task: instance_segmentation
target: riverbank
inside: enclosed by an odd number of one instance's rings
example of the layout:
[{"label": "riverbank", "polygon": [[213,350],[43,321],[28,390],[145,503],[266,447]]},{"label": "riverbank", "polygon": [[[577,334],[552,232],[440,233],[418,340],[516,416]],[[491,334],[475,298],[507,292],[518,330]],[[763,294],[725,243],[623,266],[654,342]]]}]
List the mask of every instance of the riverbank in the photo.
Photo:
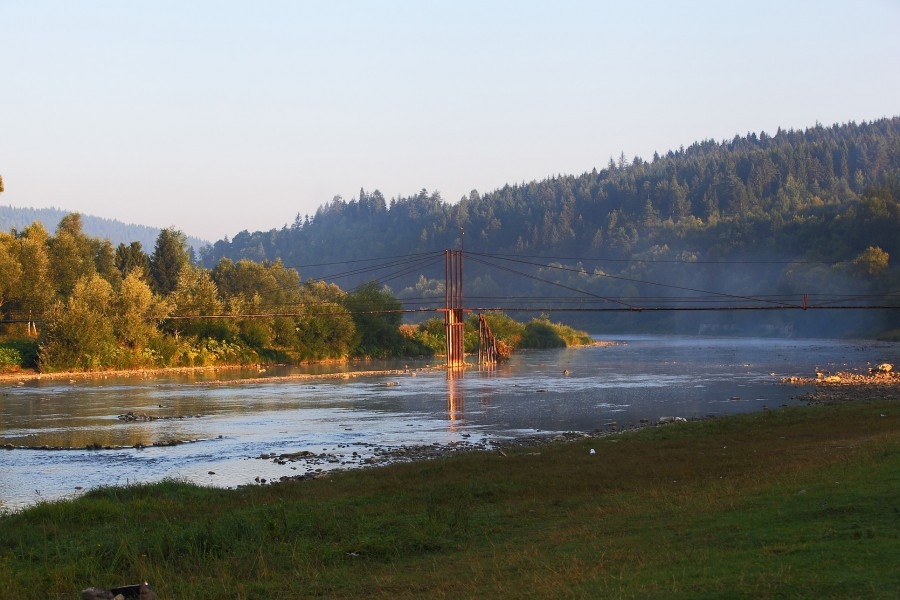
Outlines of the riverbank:
[{"label": "riverbank", "polygon": [[[189,367],[170,367],[109,370],[44,372],[33,369],[20,369],[0,371],[0,384],[44,380],[52,381],[63,380],[89,380],[119,378],[138,378],[145,379],[169,375],[206,374],[221,372],[231,372],[256,369],[261,373],[277,365],[261,364],[259,365],[220,365]],[[348,370],[335,373],[315,374],[299,374],[282,377],[269,377],[269,380],[280,380],[333,379],[385,375],[401,375],[411,373],[408,369],[379,370]],[[298,366],[341,364],[352,365],[364,364],[373,361],[366,359],[333,359],[304,363]],[[623,343],[614,341],[596,340],[590,343],[571,347],[609,347]],[[442,364],[423,368],[432,369],[446,368]],[[236,383],[242,380],[231,378],[228,383]],[[256,377],[247,377],[242,379],[252,382]],[[433,357],[435,361],[443,361],[442,356]]]},{"label": "riverbank", "polygon": [[[219,373],[233,373],[237,371],[256,369],[256,373],[264,373],[270,366],[236,365],[218,365],[220,366],[154,368],[150,369],[57,372],[45,373],[29,370],[0,373],[0,382],[13,383],[41,380],[57,381],[62,379],[71,381],[122,378],[133,378],[146,379],[171,375],[212,374]],[[298,374],[287,376],[268,376],[267,381],[291,380],[352,378],[366,376],[393,375],[409,374],[410,371],[404,369],[343,371],[331,373]],[[253,377],[229,378],[228,383],[252,382],[259,379],[258,375]],[[328,362],[314,363],[320,365],[333,364]],[[345,361],[340,364],[352,364]]]},{"label": "riverbank", "polygon": [[895,567],[897,512],[896,483],[900,478],[900,404],[882,396],[889,386],[848,385],[841,389],[858,395],[855,402],[839,401],[728,417],[652,426],[616,434],[517,445],[374,468],[335,473],[315,479],[221,490],[172,482],[93,491],[76,500],[41,504],[0,518],[0,598],[74,597],[87,586],[111,587],[148,579],[159,597],[302,598],[640,597],[644,598],[745,597],[888,598],[900,594],[900,576]]},{"label": "riverbank", "polygon": [[827,403],[857,401],[874,398],[889,400],[900,401],[900,372],[896,371],[891,364],[880,365],[880,367],[830,373],[817,372],[814,377],[797,376],[787,377],[781,380],[783,384],[805,386],[814,385],[816,390],[798,397],[810,403]]},{"label": "riverbank", "polygon": [[38,380],[88,380],[131,377],[142,378],[155,377],[170,374],[178,374],[211,373],[222,371],[233,371],[252,368],[248,365],[221,365],[219,366],[187,367],[148,368],[121,370],[75,371],[49,372],[41,372],[31,369],[23,369],[14,371],[0,372],[0,382],[22,382]]}]

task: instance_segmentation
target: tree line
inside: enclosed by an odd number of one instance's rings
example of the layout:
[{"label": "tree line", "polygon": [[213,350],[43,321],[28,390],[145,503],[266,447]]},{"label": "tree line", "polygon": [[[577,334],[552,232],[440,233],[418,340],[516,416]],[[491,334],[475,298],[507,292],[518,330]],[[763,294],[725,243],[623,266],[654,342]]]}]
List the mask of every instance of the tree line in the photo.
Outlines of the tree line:
[{"label": "tree line", "polygon": [[[599,171],[510,185],[484,195],[474,191],[453,205],[426,189],[411,197],[387,200],[380,192],[362,191],[350,202],[338,197],[280,231],[244,232],[201,249],[199,265],[193,261],[184,234],[173,228],[161,231],[149,253],[140,242],[118,244],[85,235],[79,214],[65,215],[52,235],[38,222],[0,235],[0,333],[13,338],[39,334],[38,364],[46,369],[195,365],[220,361],[317,360],[434,352],[433,322],[403,328],[402,301],[444,296],[442,274],[412,269],[384,286],[367,280],[371,275],[351,267],[361,257],[408,255],[461,246],[464,235],[466,252],[528,256],[527,277],[466,262],[466,296],[487,298],[548,297],[547,281],[602,298],[645,298],[660,294],[659,283],[678,284],[667,289],[725,290],[732,295],[836,295],[891,298],[900,290],[900,270],[890,261],[900,253],[900,118],[749,135],[722,142],[707,140],[646,160],[621,156]],[[867,335],[900,329],[898,310],[817,321],[807,318],[796,323],[780,313],[689,318],[671,314],[604,316],[601,323],[584,315],[567,321],[584,329],[696,333],[699,325],[730,332],[762,320],[774,330],[795,325],[795,335]],[[324,281],[331,269],[358,273],[342,280],[342,287]]]},{"label": "tree line", "polygon": [[[779,130],[773,135],[753,133],[722,142],[707,140],[646,160],[621,156],[600,169],[577,176],[562,175],[528,183],[510,184],[489,193],[472,192],[453,205],[425,188],[414,196],[387,199],[378,191],[360,190],[358,197],[348,201],[338,196],[321,206],[313,216],[298,216],[290,227],[256,232],[245,231],[200,250],[202,260],[210,267],[220,258],[264,260],[280,259],[291,265],[440,250],[460,244],[460,230],[464,229],[466,249],[483,252],[625,258],[665,244],[673,251],[693,251],[705,258],[725,258],[750,253],[798,257],[810,254],[833,261],[843,260],[873,244],[896,256],[898,246],[895,221],[843,224],[875,196],[893,210],[900,171],[900,116],[868,123],[813,127],[803,131]],[[834,234],[843,234],[837,246],[829,243]]]},{"label": "tree line", "polygon": [[[606,166],[578,176],[562,175],[527,183],[511,184],[484,194],[473,191],[452,204],[425,188],[414,196],[386,199],[380,192],[361,189],[356,199],[336,198],[282,229],[241,233],[200,250],[205,265],[222,259],[276,260],[302,267],[311,277],[323,277],[362,256],[387,256],[459,248],[464,241],[466,251],[537,257],[544,271],[555,264],[588,274],[557,277],[560,283],[578,283],[594,294],[651,296],[659,291],[625,281],[590,277],[595,269],[608,276],[687,282],[693,287],[724,289],[736,294],[767,293],[825,293],[832,289],[861,294],[879,294],[900,288],[897,269],[890,262],[900,249],[900,116],[875,121],[737,136],[725,141],[704,140],[645,160],[639,157],[610,159]],[[547,294],[534,280],[473,270],[469,291],[498,298]],[[440,276],[418,271],[391,283],[399,297],[420,295],[440,288]],[[870,333],[874,330],[900,327],[896,314],[879,315],[877,323],[828,330],[833,334]],[[649,328],[677,328],[674,315],[644,320]],[[731,262],[741,267],[700,268],[703,264]],[[809,333],[820,331],[817,325],[808,325]]]},{"label": "tree line", "polygon": [[[211,270],[194,263],[184,234],[174,228],[162,229],[149,255],[138,241],[113,247],[110,241],[84,234],[80,214],[67,214],[51,236],[40,223],[0,233],[0,370],[34,365],[42,371],[123,369],[313,361],[354,357],[425,356],[444,353],[443,321],[435,318],[418,325],[402,325],[402,304],[389,290],[372,280],[349,291],[319,280],[301,280],[300,274],[280,262],[220,259]],[[545,318],[521,325],[502,315],[490,316],[510,347],[548,347],[588,342],[591,338]],[[469,321],[466,336],[467,351],[477,351],[477,322]]]},{"label": "tree line", "polygon": [[220,260],[211,270],[194,263],[184,234],[172,227],[161,231],[149,255],[138,241],[113,247],[110,241],[84,235],[80,215],[71,213],[61,220],[53,236],[39,223],[0,234],[0,335],[9,340],[37,335],[35,365],[45,371],[206,365],[219,363],[248,364],[276,360],[304,361],[431,352],[400,332],[400,303],[374,282],[348,292],[335,285],[313,280],[301,281],[299,273],[278,261]]}]

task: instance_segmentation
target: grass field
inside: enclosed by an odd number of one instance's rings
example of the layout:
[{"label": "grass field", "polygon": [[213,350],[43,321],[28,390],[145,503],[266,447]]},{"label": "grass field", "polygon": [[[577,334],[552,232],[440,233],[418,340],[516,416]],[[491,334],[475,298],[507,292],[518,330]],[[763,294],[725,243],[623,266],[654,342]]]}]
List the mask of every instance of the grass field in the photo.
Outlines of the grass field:
[{"label": "grass field", "polygon": [[900,595],[900,404],[881,399],[768,411],[755,414],[647,428],[606,437],[488,452],[335,474],[325,479],[228,490],[207,489],[176,482],[93,491],[78,500],[49,503],[0,517],[0,598],[78,598],[78,591],[91,585],[109,587],[148,579],[160,598],[894,598]]}]

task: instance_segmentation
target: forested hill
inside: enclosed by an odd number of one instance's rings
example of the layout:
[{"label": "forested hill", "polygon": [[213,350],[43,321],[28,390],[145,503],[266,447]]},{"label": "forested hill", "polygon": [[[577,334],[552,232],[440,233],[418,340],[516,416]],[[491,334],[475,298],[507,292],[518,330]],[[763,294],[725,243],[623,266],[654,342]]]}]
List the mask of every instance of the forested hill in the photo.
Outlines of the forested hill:
[{"label": "forested hill", "polygon": [[[85,235],[109,240],[113,246],[123,243],[127,245],[135,241],[140,242],[143,248],[153,249],[161,229],[142,225],[128,224],[120,221],[82,214],[81,219]],[[34,222],[40,222],[48,232],[53,232],[69,211],[55,208],[23,208],[8,206],[0,206],[0,231],[23,230]],[[210,243],[199,238],[187,237],[187,243],[196,251]]]},{"label": "forested hill", "polygon": [[[689,251],[712,260],[750,253],[787,258],[810,257],[839,261],[875,243],[899,259],[896,186],[900,175],[900,116],[873,122],[748,135],[725,142],[705,141],[650,159],[610,160],[606,168],[577,176],[561,176],[505,187],[482,195],[474,191],[454,205],[444,201],[439,194],[423,190],[416,196],[386,200],[378,190],[347,201],[337,198],[321,207],[312,218],[297,218],[293,226],[264,232],[242,232],[231,239],[217,242],[203,254],[206,265],[212,267],[221,258],[280,259],[289,266],[422,252],[458,247],[460,227],[464,229],[466,249],[483,252],[626,258],[667,244],[670,253]],[[847,216],[863,217],[851,228]],[[876,213],[895,218],[878,220]]]},{"label": "forested hill", "polygon": [[[607,297],[659,295],[673,290],[637,285],[637,281],[689,283],[691,288],[724,290],[729,294],[817,293],[838,290],[863,293],[900,289],[895,265],[900,258],[900,116],[876,121],[749,135],[722,142],[707,140],[654,157],[612,160],[601,170],[513,185],[482,194],[474,191],[454,205],[425,190],[412,197],[386,200],[381,193],[361,190],[358,198],[348,201],[338,198],[320,207],[313,217],[297,218],[293,226],[265,232],[241,232],[232,241],[222,240],[200,253],[209,268],[222,259],[282,260],[284,265],[297,267],[304,278],[330,278],[332,273],[350,272],[358,260],[459,248],[462,229],[466,253],[512,254],[541,265],[562,264],[577,272],[551,275],[555,282]],[[523,280],[474,271],[467,261],[467,295],[505,297],[548,294]],[[389,284],[401,298],[440,293],[443,268],[436,273],[409,272]],[[338,281],[342,287],[350,288],[373,275],[364,272]],[[899,327],[894,310],[889,325]],[[603,281],[584,277],[603,273]],[[722,266],[729,262],[742,268]]]}]

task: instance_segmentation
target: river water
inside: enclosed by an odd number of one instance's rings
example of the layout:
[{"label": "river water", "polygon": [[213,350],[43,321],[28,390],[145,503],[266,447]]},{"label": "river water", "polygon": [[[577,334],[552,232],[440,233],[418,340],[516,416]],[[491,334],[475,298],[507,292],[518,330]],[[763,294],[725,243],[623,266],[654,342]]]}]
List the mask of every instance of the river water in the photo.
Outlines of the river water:
[{"label": "river water", "polygon": [[[36,502],[77,496],[90,488],[176,478],[204,485],[230,487],[367,465],[401,449],[415,447],[488,447],[515,437],[556,432],[610,430],[657,422],[662,417],[703,418],[803,403],[796,397],[812,389],[779,383],[782,376],[812,376],[815,372],[860,369],[883,362],[900,363],[900,344],[861,341],[631,336],[610,338],[616,345],[522,352],[497,368],[470,368],[451,377],[438,361],[359,364],[247,372],[225,371],[140,378],[14,381],[0,384],[0,445],[11,449],[0,449],[0,511],[13,510]],[[310,380],[284,378],[297,373],[400,369],[400,374]],[[122,419],[132,413],[138,420]]]}]

